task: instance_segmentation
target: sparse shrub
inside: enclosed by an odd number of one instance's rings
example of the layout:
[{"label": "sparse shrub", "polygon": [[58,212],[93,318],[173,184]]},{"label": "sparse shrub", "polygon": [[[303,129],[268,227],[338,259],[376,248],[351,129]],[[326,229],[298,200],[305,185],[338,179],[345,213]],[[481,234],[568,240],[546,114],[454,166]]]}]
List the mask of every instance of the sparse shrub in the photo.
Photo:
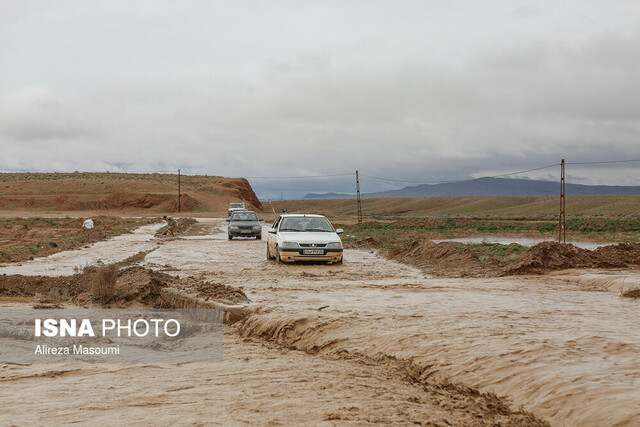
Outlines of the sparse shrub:
[{"label": "sparse shrub", "polygon": [[632,298],[636,299],[640,299],[640,288],[633,288],[635,289],[630,289],[626,291],[621,294],[622,297]]},{"label": "sparse shrub", "polygon": [[107,265],[109,266],[100,267],[96,272],[91,295],[93,300],[98,302],[104,305],[108,304],[114,300],[116,296],[116,284],[118,269],[115,265]]}]

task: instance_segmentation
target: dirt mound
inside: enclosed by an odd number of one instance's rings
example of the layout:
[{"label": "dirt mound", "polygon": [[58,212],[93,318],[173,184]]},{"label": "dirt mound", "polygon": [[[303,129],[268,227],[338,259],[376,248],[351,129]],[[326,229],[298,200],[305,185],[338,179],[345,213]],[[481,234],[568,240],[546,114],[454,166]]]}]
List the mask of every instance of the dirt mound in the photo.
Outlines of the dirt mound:
[{"label": "dirt mound", "polygon": [[193,277],[188,277],[180,282],[179,289],[188,293],[195,293],[197,297],[202,298],[205,300],[213,299],[228,304],[237,304],[250,302],[249,300],[244,292],[240,289],[220,283],[214,283]]},{"label": "dirt mound", "polygon": [[[595,250],[582,249],[570,244],[562,244],[555,242],[542,242],[522,252],[523,248],[514,244],[507,246],[495,244],[483,244],[480,252],[460,243],[446,242],[437,244],[425,237],[418,237],[404,243],[397,243],[384,253],[388,258],[417,267],[429,274],[447,277],[489,277],[530,274],[542,274],[557,270],[576,268],[627,268],[640,265],[640,243],[625,243],[600,247]],[[367,237],[356,240],[355,245],[361,241],[361,247],[382,247],[378,238]],[[502,256],[492,256],[492,249],[501,249]]]},{"label": "dirt mound", "polygon": [[[168,287],[189,291],[195,289],[200,297],[227,303],[247,302],[249,298],[240,290],[226,285],[203,282],[192,277],[184,279],[138,266],[130,266],[119,270],[117,266],[90,267],[81,273],[65,277],[28,276],[16,275],[0,275],[0,296],[9,297],[27,297],[33,299],[40,306],[59,306],[64,303],[70,303],[81,306],[136,307],[146,307],[165,308],[166,304],[162,297],[162,289]],[[112,277],[110,273],[112,269],[116,272]]]},{"label": "dirt mound", "polygon": [[359,238],[352,242],[348,243],[347,247],[352,248],[379,248],[383,247],[391,242],[391,240],[387,238],[383,237],[378,238],[374,237],[370,237],[366,236],[368,237],[363,237]]},{"label": "dirt mound", "polygon": [[640,264],[640,244],[632,243],[623,243],[616,245],[604,246],[592,251],[579,248],[571,244],[563,244],[555,242],[542,242],[528,249],[515,263],[504,270],[504,275],[529,274],[541,274],[555,270],[575,268],[622,268]]},{"label": "dirt mound", "polygon": [[403,244],[398,245],[391,249],[387,254],[389,258],[415,266],[430,274],[448,277],[462,277],[486,275],[489,270],[489,265],[482,263],[476,254],[468,248],[462,248],[458,245],[447,242],[437,244],[426,238],[415,238]]}]

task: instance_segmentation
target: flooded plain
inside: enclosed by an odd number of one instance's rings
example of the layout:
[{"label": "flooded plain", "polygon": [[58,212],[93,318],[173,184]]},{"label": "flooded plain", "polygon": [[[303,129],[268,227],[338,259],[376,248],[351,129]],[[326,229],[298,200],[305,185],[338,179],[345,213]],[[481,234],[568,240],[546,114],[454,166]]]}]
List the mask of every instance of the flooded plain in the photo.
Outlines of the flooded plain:
[{"label": "flooded plain", "polygon": [[[466,244],[497,244],[508,245],[513,243],[521,245],[521,246],[530,247],[543,242],[556,239],[540,239],[516,237],[481,236],[483,237],[456,238],[448,239],[433,240],[434,243],[449,242],[456,242]],[[611,242],[605,242],[569,241],[567,243],[583,249],[593,250],[599,247],[606,246],[615,243]]]},{"label": "flooded plain", "polygon": [[[151,397],[140,402],[166,410],[168,392],[197,413],[211,415],[213,409],[203,407],[217,402],[238,421],[292,422],[306,406],[310,423],[322,421],[391,422],[448,422],[452,424],[480,424],[474,404],[467,402],[464,411],[445,396],[437,402],[427,390],[429,384],[456,385],[454,393],[463,394],[464,387],[497,394],[514,409],[522,407],[554,425],[639,425],[640,375],[640,302],[619,297],[619,291],[566,278],[593,273],[573,270],[572,276],[553,275],[471,279],[432,278],[414,268],[379,257],[374,251],[346,250],[344,265],[311,264],[281,265],[266,260],[265,240],[227,240],[225,220],[201,219],[194,237],[142,241],[140,247],[157,246],[141,264],[180,277],[188,275],[241,288],[259,309],[228,329],[225,336],[225,364],[200,371],[186,365],[167,370],[151,367],[106,370],[97,367],[47,380],[46,388],[31,375],[30,384],[19,380],[25,368],[3,367],[1,401],[9,403],[17,415],[33,407],[14,396],[29,385],[43,392],[52,386],[62,396],[64,389],[77,390],[76,397],[94,381],[132,389],[138,381]],[[54,256],[23,264],[21,274],[61,271]],[[299,381],[324,396],[320,390],[336,389],[335,400],[328,394],[317,401],[294,385]],[[249,417],[247,395],[256,398],[264,418]],[[87,254],[66,252],[65,266],[79,265]],[[527,420],[486,419],[486,424],[527,424]],[[153,387],[149,374],[167,379],[165,385]],[[400,404],[404,409],[384,419],[385,410]],[[140,409],[123,402],[135,422]],[[101,259],[107,260],[119,250],[114,243],[114,253],[100,252]],[[636,272],[616,271],[617,277],[636,276]],[[404,402],[416,401],[424,403],[424,411]],[[362,376],[363,365],[371,368],[371,377]],[[282,386],[300,392],[282,395]],[[94,391],[92,399],[100,400],[100,391]],[[131,378],[131,385],[124,386],[124,377]],[[238,397],[237,406],[228,396]]]}]

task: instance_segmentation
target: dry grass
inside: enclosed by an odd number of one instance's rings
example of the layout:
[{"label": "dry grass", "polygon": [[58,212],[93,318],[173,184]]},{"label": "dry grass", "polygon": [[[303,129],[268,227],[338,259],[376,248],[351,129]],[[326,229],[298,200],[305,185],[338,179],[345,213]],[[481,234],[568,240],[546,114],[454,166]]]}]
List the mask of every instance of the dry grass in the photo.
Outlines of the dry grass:
[{"label": "dry grass", "polygon": [[91,292],[92,299],[97,302],[103,305],[106,305],[110,303],[115,299],[117,291],[116,282],[118,274],[118,268],[114,265],[107,265],[109,266],[100,267],[96,273]]},{"label": "dry grass", "polygon": [[[363,199],[362,206],[364,218],[394,219],[416,217],[460,216],[467,217],[520,217],[554,219],[558,214],[558,196],[537,196],[535,197],[451,197]],[[640,209],[640,196],[567,196],[567,213],[572,218],[579,216],[637,216]],[[273,206],[277,212],[286,207],[289,213],[301,212],[325,214],[331,219],[354,219],[356,214],[356,203],[354,199],[336,199],[332,200],[308,200],[274,201]]]},{"label": "dry grass", "polygon": [[630,289],[622,293],[621,296],[624,297],[636,299],[640,299],[640,288],[633,288],[635,289]]}]

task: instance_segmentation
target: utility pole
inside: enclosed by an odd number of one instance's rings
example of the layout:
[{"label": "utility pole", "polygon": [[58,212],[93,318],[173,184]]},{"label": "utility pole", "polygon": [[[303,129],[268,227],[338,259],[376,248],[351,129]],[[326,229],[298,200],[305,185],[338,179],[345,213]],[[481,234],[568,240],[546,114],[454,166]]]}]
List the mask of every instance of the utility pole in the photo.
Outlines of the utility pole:
[{"label": "utility pole", "polygon": [[560,209],[559,226],[558,243],[566,243],[566,220],[565,216],[566,208],[565,200],[566,202],[565,183],[565,159],[562,159],[561,164],[561,178],[560,201]]},{"label": "utility pole", "polygon": [[180,169],[178,169],[178,212],[181,212],[181,176]]},{"label": "utility pole", "polygon": [[356,182],[357,202],[357,216],[358,224],[362,224],[362,216],[361,199],[360,190],[359,177],[359,173],[357,169],[356,171]]}]

